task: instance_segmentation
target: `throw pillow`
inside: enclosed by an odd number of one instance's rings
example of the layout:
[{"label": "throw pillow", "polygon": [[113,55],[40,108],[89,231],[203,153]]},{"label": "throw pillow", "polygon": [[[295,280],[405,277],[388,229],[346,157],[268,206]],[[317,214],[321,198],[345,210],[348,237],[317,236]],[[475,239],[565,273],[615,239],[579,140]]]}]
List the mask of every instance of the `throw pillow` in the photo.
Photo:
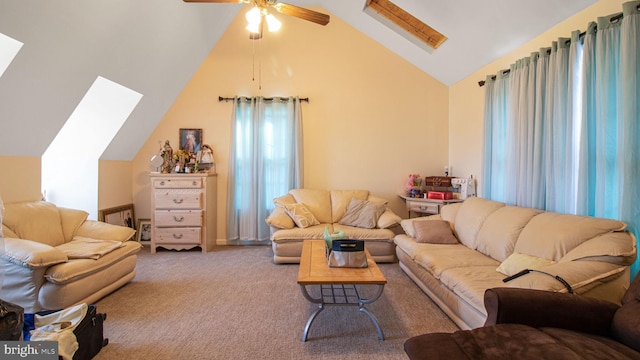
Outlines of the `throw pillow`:
[{"label": "throw pillow", "polygon": [[338,224],[363,228],[371,229],[375,228],[380,217],[386,209],[386,207],[383,203],[373,202],[352,198],[347,209],[347,210],[340,220]]},{"label": "throw pillow", "polygon": [[441,244],[458,244],[459,242],[453,233],[449,222],[442,220],[430,220],[428,221],[417,221],[413,222],[416,242],[420,243]]},{"label": "throw pillow", "polygon": [[293,219],[287,214],[285,209],[283,205],[278,205],[280,206],[276,206],[266,219],[267,224],[274,227],[282,229],[292,229],[295,225]]},{"label": "throw pillow", "polygon": [[504,260],[501,265],[495,270],[505,275],[510,276],[515,274],[523,270],[528,269],[532,270],[539,269],[546,266],[551,265],[556,263],[555,261],[542,258],[525,254],[515,252],[508,257],[508,258]]},{"label": "throw pillow", "polygon": [[319,224],[319,221],[315,217],[304,204],[300,203],[294,204],[285,204],[283,205],[287,214],[289,215],[298,227],[303,228]]},{"label": "throw pillow", "polygon": [[377,224],[377,228],[381,229],[385,229],[389,228],[398,224],[403,220],[391,210],[387,208],[379,218]]}]

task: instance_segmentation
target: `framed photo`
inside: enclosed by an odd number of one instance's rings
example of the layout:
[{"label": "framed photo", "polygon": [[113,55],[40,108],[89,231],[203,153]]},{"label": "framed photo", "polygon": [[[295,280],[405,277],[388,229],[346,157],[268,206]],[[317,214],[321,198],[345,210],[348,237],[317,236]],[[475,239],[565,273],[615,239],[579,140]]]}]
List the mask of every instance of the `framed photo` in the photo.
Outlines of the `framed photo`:
[{"label": "framed photo", "polygon": [[202,129],[191,129],[181,128],[179,136],[180,136],[180,149],[188,153],[196,153],[200,150],[202,143],[203,138],[202,135]]},{"label": "framed photo", "polygon": [[151,240],[151,220],[149,219],[138,219],[137,222],[137,227],[136,240],[141,243],[149,243]]},{"label": "framed photo", "polygon": [[99,211],[99,221],[102,221],[106,223],[134,228],[135,230],[134,218],[135,220],[133,204],[129,204],[125,205],[111,208],[103,209]]}]

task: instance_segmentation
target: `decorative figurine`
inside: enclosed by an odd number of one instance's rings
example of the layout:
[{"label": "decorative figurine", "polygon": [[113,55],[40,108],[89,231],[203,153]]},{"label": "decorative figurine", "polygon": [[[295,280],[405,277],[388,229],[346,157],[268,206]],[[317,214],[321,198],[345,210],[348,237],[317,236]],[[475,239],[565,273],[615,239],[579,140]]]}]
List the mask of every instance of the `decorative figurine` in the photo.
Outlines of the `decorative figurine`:
[{"label": "decorative figurine", "polygon": [[209,145],[205,144],[202,147],[201,151],[199,151],[196,157],[196,164],[198,164],[198,168],[201,170],[214,169],[215,172],[215,165],[212,148]]},{"label": "decorative figurine", "polygon": [[169,140],[166,140],[163,149],[162,156],[163,158],[162,173],[170,173],[172,172],[173,162],[173,150],[170,144]]}]

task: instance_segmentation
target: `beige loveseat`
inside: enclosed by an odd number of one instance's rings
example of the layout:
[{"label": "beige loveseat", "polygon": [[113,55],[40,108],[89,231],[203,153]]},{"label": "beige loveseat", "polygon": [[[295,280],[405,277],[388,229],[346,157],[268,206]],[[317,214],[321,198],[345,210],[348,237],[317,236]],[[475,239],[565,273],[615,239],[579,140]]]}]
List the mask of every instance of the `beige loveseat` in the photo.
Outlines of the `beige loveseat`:
[{"label": "beige loveseat", "polygon": [[139,243],[130,240],[135,233],[133,229],[90,220],[86,220],[88,215],[85,211],[62,208],[43,201],[5,204],[5,211],[2,220],[2,233],[4,237],[4,250],[0,249],[0,270],[4,271],[4,280],[0,292],[0,298],[23,307],[27,313],[64,308],[80,303],[92,303],[125,284],[134,277],[138,251],[142,248]]},{"label": "beige loveseat", "polygon": [[[400,266],[419,287],[463,330],[483,326],[487,316],[483,302],[485,290],[496,287],[513,287],[568,292],[567,288],[555,276],[567,282],[574,293],[619,303],[630,282],[629,266],[636,258],[635,237],[625,230],[626,226],[622,221],[549,212],[528,208],[508,206],[502,203],[479,198],[470,198],[461,203],[443,206],[441,215],[403,220],[401,224],[406,233],[395,237]],[[503,279],[524,269],[536,270],[504,283]]]},{"label": "beige loveseat", "polygon": [[336,190],[294,189],[287,194],[273,200],[276,207],[265,221],[270,225],[274,263],[299,263],[302,250],[302,244],[304,239],[322,239],[326,227],[331,233],[342,230],[349,239],[364,240],[366,248],[377,262],[395,262],[395,246],[393,240],[395,234],[399,232],[400,217],[386,207],[387,201],[381,198],[370,195],[368,190]]}]

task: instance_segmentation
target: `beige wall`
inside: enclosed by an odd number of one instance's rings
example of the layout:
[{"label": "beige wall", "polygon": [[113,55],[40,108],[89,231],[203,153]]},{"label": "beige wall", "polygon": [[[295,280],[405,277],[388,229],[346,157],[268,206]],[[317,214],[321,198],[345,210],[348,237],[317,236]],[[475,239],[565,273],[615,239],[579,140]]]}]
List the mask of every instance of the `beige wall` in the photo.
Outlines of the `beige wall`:
[{"label": "beige wall", "polygon": [[0,156],[0,196],[5,203],[13,202],[37,200],[41,198],[41,158],[35,157]]},{"label": "beige wall", "polygon": [[[276,34],[267,33],[262,41],[250,41],[245,29],[244,11],[241,11],[182,92],[157,128],[150,136],[133,162],[133,193],[136,212],[140,217],[149,217],[149,158],[159,150],[159,141],[169,140],[174,148],[178,147],[178,128],[203,128],[204,142],[213,146],[218,173],[218,239],[226,239],[226,196],[232,103],[218,102],[218,96],[294,96],[309,97],[311,102],[303,104],[305,187],[321,189],[369,189],[373,194],[389,199],[391,207],[400,214],[405,214],[404,205],[397,196],[409,173],[441,173],[447,158],[448,88],[336,17],[325,27],[284,16],[279,17],[283,23],[282,30]],[[262,62],[262,90],[258,89],[258,62]],[[255,47],[256,81],[252,82],[253,45]]]},{"label": "beige wall", "polygon": [[132,177],[132,162],[128,161],[100,160],[98,174],[98,205],[99,209],[115,207],[132,203],[132,184],[130,180]]},{"label": "beige wall", "polygon": [[570,37],[572,30],[579,30],[584,31],[590,21],[595,21],[598,16],[604,16],[622,11],[622,4],[626,0],[601,0],[592,6],[550,29],[507,55],[489,64],[463,80],[450,87],[449,110],[449,159],[454,169],[454,174],[458,176],[467,176],[471,174],[478,178],[478,187],[482,188],[482,170],[484,91],[485,87],[479,87],[478,82],[485,79],[487,75],[494,74],[503,69],[508,69],[510,64],[521,58],[526,57],[544,47],[549,47],[553,41],[560,37]]}]

